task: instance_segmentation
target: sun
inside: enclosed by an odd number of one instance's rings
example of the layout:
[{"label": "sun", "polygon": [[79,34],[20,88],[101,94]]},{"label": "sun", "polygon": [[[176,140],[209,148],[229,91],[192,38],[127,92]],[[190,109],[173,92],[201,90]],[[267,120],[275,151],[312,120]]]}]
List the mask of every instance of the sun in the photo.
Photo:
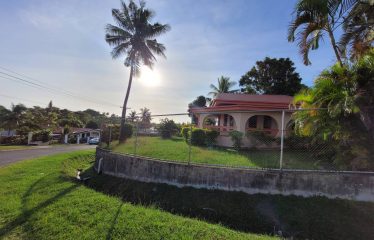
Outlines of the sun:
[{"label": "sun", "polygon": [[152,71],[150,68],[146,67],[141,69],[141,74],[140,72],[139,80],[141,83],[142,84],[147,87],[155,87],[160,85],[161,83],[160,75],[158,71],[154,69]]}]

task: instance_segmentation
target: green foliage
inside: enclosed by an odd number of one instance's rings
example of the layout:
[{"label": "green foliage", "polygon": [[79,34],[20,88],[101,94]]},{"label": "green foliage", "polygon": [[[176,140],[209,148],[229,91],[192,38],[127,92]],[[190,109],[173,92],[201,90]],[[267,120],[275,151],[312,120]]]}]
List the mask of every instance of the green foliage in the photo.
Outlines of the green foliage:
[{"label": "green foliage", "polygon": [[[112,125],[108,125],[103,128],[101,136],[101,141],[107,143],[108,145],[108,143],[118,139],[119,138],[120,126],[119,124],[110,124]],[[130,138],[132,135],[131,133]],[[128,123],[127,125],[129,125]]]},{"label": "green foliage", "polygon": [[120,134],[118,135],[123,135],[125,140],[132,137],[133,133],[133,125],[126,123],[124,124],[122,129],[120,129]]},{"label": "green foliage", "polygon": [[299,92],[303,88],[307,87],[301,83],[301,79],[299,75],[295,70],[294,63],[288,58],[278,58],[280,59],[266,57],[263,61],[257,61],[255,66],[249,71],[244,75],[240,78],[239,84],[242,88],[241,87],[241,91],[251,94],[271,94],[288,95],[292,96]]},{"label": "green foliage", "polygon": [[201,146],[205,146],[206,142],[206,134],[204,129],[198,128],[193,128],[192,130],[191,139],[191,143],[192,145]]},{"label": "green foliage", "polygon": [[9,145],[23,145],[27,144],[27,137],[25,136],[12,136],[8,137],[0,137],[0,144]]},{"label": "green foliage", "polygon": [[98,129],[99,128],[98,123],[92,120],[91,120],[87,122],[85,127],[87,128],[94,129]]},{"label": "green foliage", "polygon": [[[295,125],[295,130],[298,135],[303,136],[310,137],[316,142],[323,140],[331,142],[336,154],[332,159],[335,163],[340,164],[343,168],[357,170],[374,164],[372,157],[374,154],[372,147],[374,143],[374,111],[373,107],[374,99],[374,52],[372,51],[357,62],[350,66],[341,66],[337,64],[322,72],[315,82],[315,86],[308,91],[304,91],[295,97],[295,104],[299,104],[301,108],[310,110],[298,111],[293,115]],[[320,110],[313,110],[317,108],[324,108]]]},{"label": "green foliage", "polygon": [[214,96],[212,97],[216,97],[218,93],[233,93],[238,91],[237,89],[233,90],[232,87],[236,86],[236,82],[230,81],[230,79],[229,77],[221,76],[219,79],[218,77],[217,86],[216,86],[212,84],[211,83],[210,88],[213,90],[207,94]]},{"label": "green foliage", "polygon": [[230,136],[233,143],[233,148],[237,150],[241,150],[240,149],[242,145],[242,140],[244,135],[243,133],[239,131],[234,130],[229,132],[229,136]]},{"label": "green foliage", "polygon": [[216,142],[217,137],[221,134],[218,131],[214,130],[207,129],[205,130],[206,140],[206,145],[209,146],[213,146]]},{"label": "green foliage", "polygon": [[38,141],[47,142],[51,140],[52,138],[51,134],[53,133],[49,130],[39,130],[41,131],[33,132],[32,141]]},{"label": "green foliage", "polygon": [[190,127],[188,126],[184,127],[182,127],[181,132],[181,136],[184,138],[187,143],[189,139],[189,137]]},{"label": "green foliage", "polygon": [[198,96],[193,102],[188,105],[191,107],[206,107],[206,103],[207,103],[206,97],[205,97],[201,95],[202,96]]},{"label": "green foliage", "polygon": [[252,144],[252,147],[256,147],[260,145],[263,145],[270,146],[275,142],[278,140],[274,137],[262,131],[248,131],[246,135],[250,140]]},{"label": "green foliage", "polygon": [[178,127],[173,120],[170,120],[167,118],[163,119],[162,118],[160,125],[159,123],[158,129],[160,132],[162,138],[170,138],[178,132]]}]

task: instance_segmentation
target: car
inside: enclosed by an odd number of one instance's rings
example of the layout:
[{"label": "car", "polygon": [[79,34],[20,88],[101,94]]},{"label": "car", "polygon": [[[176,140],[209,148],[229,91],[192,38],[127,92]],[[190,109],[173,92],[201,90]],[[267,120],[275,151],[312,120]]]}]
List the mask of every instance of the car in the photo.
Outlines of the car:
[{"label": "car", "polygon": [[88,143],[91,145],[95,145],[99,144],[100,140],[99,138],[94,138],[90,139]]}]

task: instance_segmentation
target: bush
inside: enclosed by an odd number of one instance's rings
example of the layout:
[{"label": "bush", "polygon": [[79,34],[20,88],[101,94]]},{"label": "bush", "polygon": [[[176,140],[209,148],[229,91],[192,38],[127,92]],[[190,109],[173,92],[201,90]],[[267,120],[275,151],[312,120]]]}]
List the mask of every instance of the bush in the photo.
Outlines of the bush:
[{"label": "bush", "polygon": [[218,131],[214,130],[206,129],[205,132],[206,138],[206,142],[207,146],[212,146],[216,143],[216,139],[219,135],[220,133]]},{"label": "bush", "polygon": [[239,150],[241,147],[242,143],[242,139],[244,135],[242,132],[234,130],[235,131],[230,131],[229,136],[230,134],[231,139],[233,142],[233,148],[237,150]]},{"label": "bush", "polygon": [[181,136],[186,140],[184,141],[188,142],[189,138],[190,127],[183,127],[181,130]]},{"label": "bush", "polygon": [[52,139],[51,132],[50,130],[39,130],[41,131],[34,132],[32,136],[32,141],[38,141],[47,142],[51,140]]},{"label": "bush", "polygon": [[191,136],[191,143],[192,145],[203,146],[206,144],[206,133],[204,129],[198,128],[193,128]]},{"label": "bush", "polygon": [[252,146],[252,147],[256,148],[258,146],[263,144],[267,146],[271,146],[273,143],[277,141],[278,140],[274,137],[265,133],[266,132],[260,131],[251,131],[247,133],[247,137],[250,139]]},{"label": "bush", "polygon": [[[118,140],[119,136],[120,126],[119,124],[112,124],[114,125],[107,126],[103,129],[101,139],[102,142],[106,142],[107,144],[109,141],[110,131],[111,129],[111,141],[116,140]],[[131,136],[132,134],[132,127],[131,129]],[[128,125],[132,126],[133,125],[127,124]],[[129,129],[128,131],[130,131]],[[129,138],[128,136],[127,138]]]},{"label": "bush", "polygon": [[0,142],[1,144],[10,145],[23,145],[27,144],[27,137],[23,136],[11,136],[9,137],[1,137],[0,140],[1,140]]},{"label": "bush", "polygon": [[159,123],[158,130],[160,131],[161,137],[167,139],[165,138],[170,138],[178,132],[178,127],[173,120],[170,120],[167,118],[163,119],[162,118],[160,125]]},{"label": "bush", "polygon": [[[125,135],[124,133],[125,139],[130,138],[132,137],[133,133],[133,125],[126,123],[125,122],[123,129],[121,131],[125,133]],[[112,133],[113,135],[113,132]]]}]

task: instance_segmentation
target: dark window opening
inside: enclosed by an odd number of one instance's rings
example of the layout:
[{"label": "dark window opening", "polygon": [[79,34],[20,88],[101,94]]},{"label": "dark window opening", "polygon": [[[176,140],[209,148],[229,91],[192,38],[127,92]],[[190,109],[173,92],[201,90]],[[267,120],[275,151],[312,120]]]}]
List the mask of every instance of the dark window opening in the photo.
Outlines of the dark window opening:
[{"label": "dark window opening", "polygon": [[248,127],[251,128],[257,128],[257,116],[255,116],[251,117],[248,121]]},{"label": "dark window opening", "polygon": [[264,116],[263,127],[265,129],[271,129],[272,123],[272,118],[268,116]]}]

